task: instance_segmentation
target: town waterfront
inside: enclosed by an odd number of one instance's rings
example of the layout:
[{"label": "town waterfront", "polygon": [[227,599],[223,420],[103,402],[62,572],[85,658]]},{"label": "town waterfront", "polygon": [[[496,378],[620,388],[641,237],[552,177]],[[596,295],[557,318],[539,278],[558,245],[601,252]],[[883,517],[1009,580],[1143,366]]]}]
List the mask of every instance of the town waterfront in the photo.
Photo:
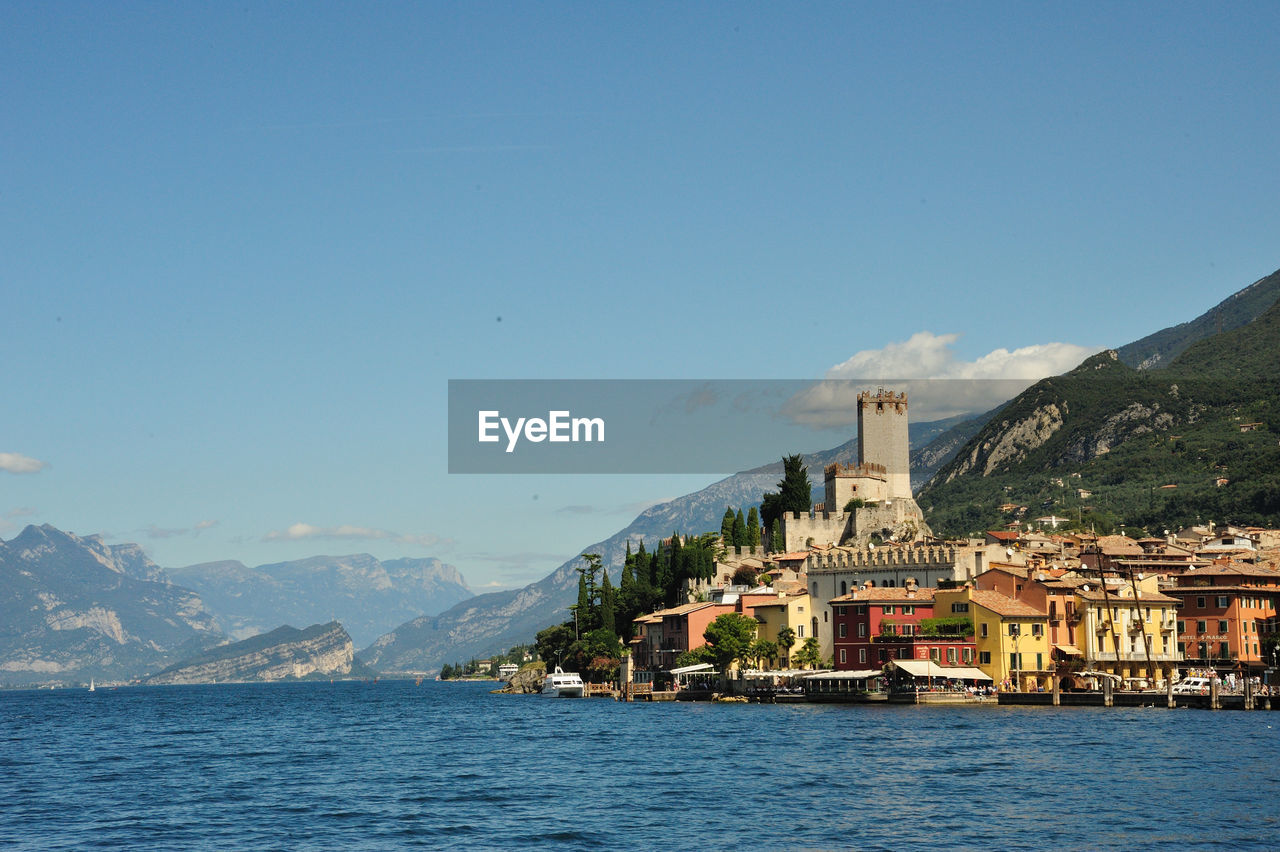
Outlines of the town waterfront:
[{"label": "town waterfront", "polygon": [[961,707],[640,703],[490,695],[491,684],[384,681],[0,692],[5,743],[0,758],[0,848],[254,849],[525,848],[589,849],[1264,848],[1280,846],[1280,741],[1276,714],[1142,708]]}]

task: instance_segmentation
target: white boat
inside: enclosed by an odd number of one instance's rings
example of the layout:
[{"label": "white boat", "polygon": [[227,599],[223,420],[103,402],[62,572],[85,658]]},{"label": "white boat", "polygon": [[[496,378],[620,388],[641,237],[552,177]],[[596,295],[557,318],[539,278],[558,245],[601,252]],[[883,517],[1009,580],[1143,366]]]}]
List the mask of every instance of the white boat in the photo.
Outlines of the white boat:
[{"label": "white boat", "polygon": [[566,673],[558,665],[553,672],[546,675],[541,693],[545,696],[571,698],[582,698],[585,694],[585,686],[578,673]]},{"label": "white boat", "polygon": [[91,682],[88,691],[92,692],[96,689],[94,680],[91,676]]}]

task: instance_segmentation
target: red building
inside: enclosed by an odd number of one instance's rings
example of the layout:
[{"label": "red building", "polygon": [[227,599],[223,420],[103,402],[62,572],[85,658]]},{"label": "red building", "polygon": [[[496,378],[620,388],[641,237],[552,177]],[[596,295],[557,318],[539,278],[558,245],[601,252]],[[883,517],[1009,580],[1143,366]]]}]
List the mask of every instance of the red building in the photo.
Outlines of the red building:
[{"label": "red building", "polygon": [[934,617],[934,589],[909,585],[902,587],[867,587],[830,600],[832,610],[834,667],[838,670],[878,669],[891,660],[913,659],[924,660],[931,659],[939,665],[972,665],[975,655],[973,635],[948,635],[926,630],[922,622]]}]

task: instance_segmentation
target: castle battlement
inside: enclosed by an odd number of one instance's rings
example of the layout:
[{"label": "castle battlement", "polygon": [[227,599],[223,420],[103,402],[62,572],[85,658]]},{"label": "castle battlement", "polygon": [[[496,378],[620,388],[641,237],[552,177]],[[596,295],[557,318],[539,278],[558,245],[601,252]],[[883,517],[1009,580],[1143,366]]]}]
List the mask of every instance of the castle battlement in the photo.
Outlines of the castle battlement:
[{"label": "castle battlement", "polygon": [[918,566],[923,567],[948,566],[956,564],[958,552],[954,546],[940,545],[927,545],[914,547],[840,548],[822,552],[813,552],[805,559],[804,568],[809,573],[826,573],[862,569]]},{"label": "castle battlement", "polygon": [[904,413],[908,403],[907,395],[905,391],[897,393],[880,388],[874,393],[867,391],[859,392],[857,400],[860,405],[868,404],[874,404],[879,408],[892,404],[899,413]]},{"label": "castle battlement", "polygon": [[824,468],[825,479],[831,479],[837,477],[868,477],[880,479],[887,479],[887,468],[882,464],[867,462],[857,464],[836,462],[828,465]]}]

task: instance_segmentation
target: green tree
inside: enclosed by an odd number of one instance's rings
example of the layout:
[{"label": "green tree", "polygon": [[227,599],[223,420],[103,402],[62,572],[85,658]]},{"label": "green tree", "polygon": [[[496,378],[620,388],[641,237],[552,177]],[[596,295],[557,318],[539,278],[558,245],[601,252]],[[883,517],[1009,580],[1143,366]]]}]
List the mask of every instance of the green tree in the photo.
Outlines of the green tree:
[{"label": "green tree", "polygon": [[733,542],[733,525],[735,518],[733,507],[726,507],[721,526],[721,536],[723,543],[726,547],[732,546]]},{"label": "green tree", "polygon": [[823,662],[820,652],[818,639],[811,637],[805,640],[794,658],[796,664],[803,668],[820,668]]},{"label": "green tree", "polygon": [[600,586],[600,594],[599,619],[601,627],[616,635],[617,631],[615,626],[616,606],[616,598],[607,570],[603,574]]},{"label": "green tree", "polygon": [[749,510],[746,521],[747,529],[747,535],[746,544],[753,548],[758,547],[761,543],[761,528],[759,514],[756,507],[752,506]]},{"label": "green tree", "polygon": [[704,632],[703,637],[710,647],[716,664],[722,672],[727,671],[733,662],[740,659],[746,659],[756,635],[757,625],[755,620],[739,613],[724,613],[711,622]]},{"label": "green tree", "polygon": [[796,639],[795,631],[790,626],[785,626],[778,631],[777,642],[784,655],[784,666],[790,668],[790,650],[795,645]]},{"label": "green tree", "polygon": [[545,662],[549,670],[561,663],[568,655],[569,650],[576,640],[572,625],[565,623],[552,626],[538,632],[535,639],[534,647],[538,657]]},{"label": "green tree", "polygon": [[746,526],[744,516],[742,511],[739,507],[735,516],[732,527],[732,544],[736,547],[743,547],[746,543]]},{"label": "green tree", "polygon": [[771,525],[770,546],[770,552],[779,553],[785,550],[785,542],[782,531],[782,524],[780,520]]},{"label": "green tree", "polygon": [[764,668],[764,663],[773,661],[777,659],[779,653],[779,649],[778,645],[775,641],[766,639],[757,639],[751,647],[751,655],[755,662],[757,668]]},{"label": "green tree", "polygon": [[709,646],[703,645],[689,651],[686,651],[677,656],[674,662],[674,668],[684,667],[693,665],[708,664],[715,665],[715,658]]}]

